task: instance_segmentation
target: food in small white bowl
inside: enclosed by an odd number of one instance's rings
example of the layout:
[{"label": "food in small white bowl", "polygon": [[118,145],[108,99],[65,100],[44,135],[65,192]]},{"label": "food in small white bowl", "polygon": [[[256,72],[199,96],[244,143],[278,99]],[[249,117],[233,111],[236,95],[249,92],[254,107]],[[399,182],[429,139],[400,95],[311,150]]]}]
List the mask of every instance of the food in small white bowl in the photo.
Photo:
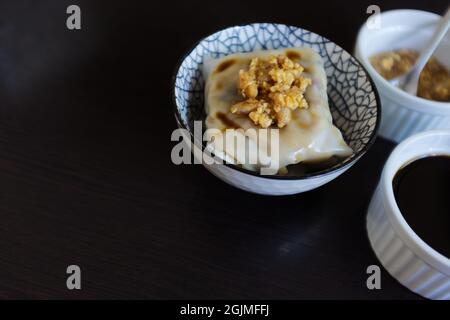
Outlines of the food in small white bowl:
[{"label": "food in small white bowl", "polygon": [[[434,31],[441,16],[432,13],[416,10],[393,10],[381,13],[379,17],[381,27],[377,28],[366,22],[360,29],[355,46],[355,54],[367,70],[373,79],[379,91],[383,110],[379,134],[383,137],[393,141],[398,142],[416,133],[433,129],[450,129],[450,102],[446,102],[449,93],[441,93],[442,99],[436,98],[431,91],[421,95],[427,98],[414,96],[393,85],[378,72],[372,63],[377,55],[385,53],[390,54],[394,51],[420,51]],[[450,37],[448,33],[434,53],[434,57],[445,69],[450,70]],[[387,68],[391,66],[392,59],[383,62]],[[438,86],[433,83],[427,87],[429,91]],[[442,90],[448,90],[448,84]]]},{"label": "food in small white bowl", "polygon": [[377,257],[390,274],[406,287],[426,298],[450,300],[450,233],[449,214],[450,202],[448,195],[450,180],[450,130],[433,130],[411,136],[396,147],[386,162],[379,182],[368,209],[367,220],[367,230],[370,243]]},{"label": "food in small white bowl", "polygon": [[[264,23],[233,27],[218,32],[200,41],[181,63],[177,70],[174,82],[175,114],[179,127],[185,130],[184,136],[197,159],[201,161],[207,169],[224,181],[243,190],[263,194],[274,195],[293,194],[314,189],[332,180],[347,170],[364,154],[374,141],[378,126],[380,106],[375,88],[363,67],[349,54],[331,41],[304,29],[277,24]],[[234,148],[219,143],[227,140],[223,134],[232,129],[236,131],[245,130],[245,141],[252,146],[255,140],[247,133],[247,129],[254,129],[259,133],[266,129],[278,131],[280,139],[277,152],[273,152],[273,144],[257,144],[256,152],[273,162],[275,153],[278,159],[270,174],[264,173],[265,166],[262,162],[246,163],[246,157],[240,158],[233,153]],[[204,125],[199,140],[195,134],[196,121]],[[213,160],[224,160],[223,164]],[[267,78],[267,84],[260,79]]]}]

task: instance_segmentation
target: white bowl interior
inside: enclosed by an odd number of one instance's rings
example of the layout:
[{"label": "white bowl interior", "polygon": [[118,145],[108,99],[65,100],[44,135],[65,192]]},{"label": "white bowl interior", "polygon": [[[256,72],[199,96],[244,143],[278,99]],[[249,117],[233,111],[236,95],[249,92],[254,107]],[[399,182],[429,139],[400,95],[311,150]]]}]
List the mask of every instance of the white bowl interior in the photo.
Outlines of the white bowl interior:
[{"label": "white bowl interior", "polygon": [[386,178],[392,180],[398,170],[405,165],[415,160],[426,156],[437,155],[450,155],[450,131],[429,131],[425,133],[414,136],[399,145],[392,154],[386,164],[385,170]]}]

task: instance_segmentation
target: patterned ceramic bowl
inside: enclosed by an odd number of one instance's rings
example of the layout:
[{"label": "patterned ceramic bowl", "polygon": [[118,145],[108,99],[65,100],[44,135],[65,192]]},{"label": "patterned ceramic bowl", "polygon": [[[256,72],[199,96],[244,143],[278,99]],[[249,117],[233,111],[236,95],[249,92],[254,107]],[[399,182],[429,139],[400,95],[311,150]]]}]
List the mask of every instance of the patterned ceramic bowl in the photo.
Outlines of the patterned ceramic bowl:
[{"label": "patterned ceramic bowl", "polygon": [[[402,10],[386,11],[380,14],[380,28],[370,28],[366,22],[359,31],[355,47],[355,54],[373,79],[380,94],[383,107],[383,115],[379,133],[382,137],[398,143],[414,134],[425,131],[439,129],[450,129],[450,103],[429,100],[411,95],[396,87],[386,80],[374,69],[369,60],[371,56],[381,52],[404,49],[420,50],[433,33],[441,16],[433,13],[417,10]],[[450,33],[448,33],[434,53],[434,55],[445,67],[450,68]]]},{"label": "patterned ceramic bowl", "polygon": [[231,27],[217,32],[200,41],[184,58],[177,69],[174,79],[174,92],[175,116],[179,127],[187,130],[184,136],[186,142],[193,147],[192,151],[197,158],[201,157],[205,145],[194,136],[194,120],[205,120],[204,97],[204,81],[201,70],[205,57],[219,58],[230,54],[268,49],[276,49],[305,46],[313,48],[323,59],[328,82],[327,90],[330,108],[334,123],[341,131],[346,141],[353,150],[354,154],[336,165],[324,170],[301,176],[261,175],[257,172],[247,170],[232,164],[207,164],[203,161],[204,166],[217,177],[234,186],[247,191],[263,194],[280,195],[304,192],[318,187],[332,180],[350,168],[368,149],[376,139],[380,116],[380,103],[375,86],[364,68],[353,56],[331,41],[314,33],[300,28],[278,24],[264,23]]}]

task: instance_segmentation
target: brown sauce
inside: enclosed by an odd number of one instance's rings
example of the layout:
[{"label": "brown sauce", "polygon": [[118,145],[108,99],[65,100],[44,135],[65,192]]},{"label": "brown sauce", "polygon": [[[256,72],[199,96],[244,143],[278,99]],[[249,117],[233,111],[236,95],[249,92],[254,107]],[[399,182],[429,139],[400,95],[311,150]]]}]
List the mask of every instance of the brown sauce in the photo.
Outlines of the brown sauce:
[{"label": "brown sauce", "polygon": [[[285,176],[299,176],[311,174],[319,172],[325,170],[334,166],[345,160],[346,158],[335,156],[333,156],[327,159],[319,161],[303,162],[296,164],[292,164],[287,167],[287,169],[280,169],[279,174]],[[241,126],[228,117],[226,113],[221,112],[217,112],[216,115],[218,119],[222,122],[227,129],[241,129]]]},{"label": "brown sauce", "polygon": [[217,112],[216,116],[217,116],[218,120],[219,118],[223,124],[228,128],[232,129],[236,129],[240,128],[240,125],[235,122],[228,117],[225,113],[221,112]]},{"label": "brown sauce", "polygon": [[307,162],[303,162],[296,164],[294,164],[287,166],[287,173],[282,175],[289,176],[299,176],[311,174],[321,171],[325,170],[334,166],[345,160],[345,158],[333,156],[328,159],[323,160],[319,161]]},{"label": "brown sauce", "polygon": [[405,166],[398,171],[393,180],[393,186],[395,198],[402,214],[408,224],[421,239],[434,249],[445,256],[450,258],[450,156],[431,156],[416,160]]},{"label": "brown sauce", "polygon": [[222,90],[224,87],[223,83],[219,81],[216,83],[216,90]]},{"label": "brown sauce", "polygon": [[230,67],[237,62],[235,61],[237,60],[231,59],[224,61],[218,65],[215,71],[217,73],[223,72],[224,71]]},{"label": "brown sauce", "polygon": [[287,51],[286,54],[287,57],[292,60],[300,60],[301,58],[301,57],[300,53],[293,51]]}]

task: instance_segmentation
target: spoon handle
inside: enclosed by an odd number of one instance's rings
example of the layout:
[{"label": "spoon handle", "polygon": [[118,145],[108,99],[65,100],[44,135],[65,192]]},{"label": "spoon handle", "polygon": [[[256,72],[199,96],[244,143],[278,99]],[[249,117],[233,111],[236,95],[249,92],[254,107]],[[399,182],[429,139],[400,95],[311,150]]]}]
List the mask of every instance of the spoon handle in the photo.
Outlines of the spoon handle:
[{"label": "spoon handle", "polygon": [[450,26],[450,6],[446,12],[444,16],[440,21],[438,25],[436,30],[433,35],[421,51],[419,56],[411,72],[407,77],[406,82],[403,89],[411,94],[417,95],[417,91],[420,74],[433,53],[447,32]]},{"label": "spoon handle", "polygon": [[430,58],[431,56],[438,46],[440,42],[447,32],[450,26],[450,6],[446,12],[444,16],[440,21],[438,26],[435,32],[421,52],[414,69],[420,73]]}]

